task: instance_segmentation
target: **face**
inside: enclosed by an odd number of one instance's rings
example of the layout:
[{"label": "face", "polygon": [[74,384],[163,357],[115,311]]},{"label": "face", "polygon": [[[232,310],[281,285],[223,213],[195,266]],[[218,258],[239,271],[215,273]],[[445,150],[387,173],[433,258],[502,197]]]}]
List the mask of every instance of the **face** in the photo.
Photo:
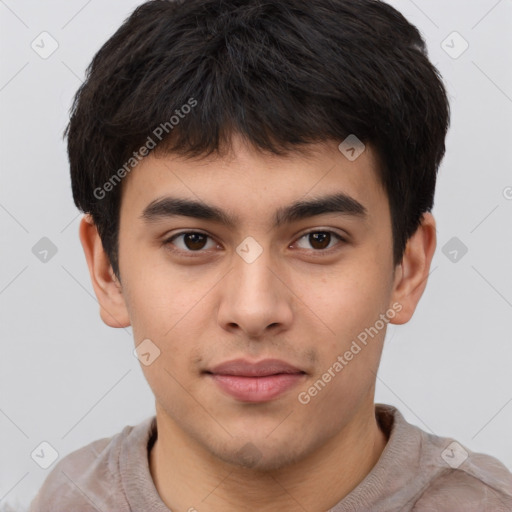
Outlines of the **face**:
[{"label": "face", "polygon": [[[228,157],[193,160],[171,156],[147,156],[125,180],[120,214],[119,263],[122,293],[137,345],[146,340],[150,361],[160,350],[160,355],[150,364],[141,366],[156,398],[159,419],[178,429],[216,458],[233,463],[271,470],[299,460],[359,420],[362,410],[373,406],[374,384],[387,324],[401,307],[393,304],[393,274],[391,221],[387,198],[378,181],[376,160],[370,146],[354,161],[349,161],[334,143],[310,145],[310,154],[294,153],[284,157],[264,155],[235,137],[232,152]],[[241,364],[225,365],[223,370],[218,365],[241,360]]]}]

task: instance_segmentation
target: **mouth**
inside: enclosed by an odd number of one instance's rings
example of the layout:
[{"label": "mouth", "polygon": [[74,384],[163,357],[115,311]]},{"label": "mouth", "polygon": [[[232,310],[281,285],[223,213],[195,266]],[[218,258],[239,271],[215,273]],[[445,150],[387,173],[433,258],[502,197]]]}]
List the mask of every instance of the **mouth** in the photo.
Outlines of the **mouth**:
[{"label": "mouth", "polygon": [[305,379],[306,372],[284,361],[275,359],[268,359],[253,363],[242,359],[237,359],[220,364],[211,369],[204,372],[206,376],[212,379],[222,392],[242,402],[265,402],[277,398],[297,385]]}]

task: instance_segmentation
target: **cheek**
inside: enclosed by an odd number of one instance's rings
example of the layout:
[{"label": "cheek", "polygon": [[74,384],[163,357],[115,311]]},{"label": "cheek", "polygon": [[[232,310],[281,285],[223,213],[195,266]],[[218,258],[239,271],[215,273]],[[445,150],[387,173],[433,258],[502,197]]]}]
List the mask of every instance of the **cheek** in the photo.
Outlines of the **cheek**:
[{"label": "cheek", "polygon": [[319,274],[309,273],[296,274],[295,279],[297,294],[307,307],[305,311],[310,318],[321,326],[320,332],[324,333],[335,342],[329,343],[331,347],[341,348],[362,330],[375,323],[381,313],[386,311],[389,298],[389,279],[371,257],[358,256],[358,258],[348,259],[336,267],[329,269],[323,268]]},{"label": "cheek", "polygon": [[[159,368],[166,370],[180,378],[180,382],[193,372],[200,356],[201,340],[204,340],[206,332],[211,331],[211,308],[205,295],[208,288],[198,285],[197,280],[184,279],[176,273],[165,277],[157,268],[145,272],[141,269],[130,281],[125,294],[136,345],[149,338],[161,351],[155,365],[143,368],[149,381],[157,377],[152,375]],[[164,372],[158,379],[168,380],[169,376]]]},{"label": "cheek", "polygon": [[157,265],[139,263],[132,266],[136,270],[127,277],[127,285],[125,289],[125,295],[134,333],[140,336],[154,336],[159,339],[168,339],[182,322],[194,315],[204,293],[204,287],[200,285],[201,281],[190,276],[185,276],[175,270],[171,271],[170,265],[161,264]]},{"label": "cheek", "polygon": [[206,329],[203,320],[205,314],[203,304],[197,302],[197,296],[185,296],[178,288],[165,286],[164,280],[138,279],[131,282],[130,295],[130,310],[134,339],[136,345],[149,338],[157,348],[160,355],[149,365],[140,364],[144,375],[159,404],[167,404],[172,415],[180,417],[186,414],[186,404],[190,402],[190,393],[193,393],[197,371],[197,362],[200,356],[200,343]]}]

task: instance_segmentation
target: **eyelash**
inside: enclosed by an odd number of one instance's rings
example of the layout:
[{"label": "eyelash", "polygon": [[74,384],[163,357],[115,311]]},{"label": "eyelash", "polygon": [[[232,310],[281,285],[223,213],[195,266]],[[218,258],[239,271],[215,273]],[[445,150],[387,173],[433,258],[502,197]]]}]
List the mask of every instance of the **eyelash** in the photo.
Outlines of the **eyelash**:
[{"label": "eyelash", "polygon": [[[294,243],[311,234],[325,233],[333,236],[342,244],[347,242],[346,239],[334,231],[326,229],[325,230],[319,229],[315,229],[302,234],[298,237]],[[166,246],[173,245],[172,242],[176,239],[185,235],[192,234],[198,234],[206,236],[209,239],[213,240],[213,237],[201,231],[183,231],[173,235],[162,242],[162,245]],[[186,257],[194,257],[208,251],[201,249],[195,251],[172,248],[171,251],[183,254]],[[336,247],[339,243],[332,247],[325,249],[311,249],[310,251],[316,254],[330,254]]]}]

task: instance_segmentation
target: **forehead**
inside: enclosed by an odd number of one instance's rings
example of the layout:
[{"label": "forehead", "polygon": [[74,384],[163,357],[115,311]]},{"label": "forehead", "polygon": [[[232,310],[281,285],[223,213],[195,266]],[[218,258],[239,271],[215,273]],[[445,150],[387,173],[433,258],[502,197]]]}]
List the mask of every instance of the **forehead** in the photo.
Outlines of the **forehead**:
[{"label": "forehead", "polygon": [[238,218],[242,212],[260,218],[272,216],[272,220],[276,219],[276,211],[289,204],[338,193],[353,199],[360,204],[370,213],[388,201],[381,186],[375,153],[368,145],[358,158],[351,162],[339,149],[336,142],[310,144],[300,150],[283,155],[264,153],[234,136],[230,152],[222,156],[214,154],[207,157],[191,159],[172,154],[146,156],[125,179],[123,186],[122,210],[138,211],[139,217],[151,203],[167,196],[184,198],[215,206],[222,210],[231,212],[231,219]]}]

